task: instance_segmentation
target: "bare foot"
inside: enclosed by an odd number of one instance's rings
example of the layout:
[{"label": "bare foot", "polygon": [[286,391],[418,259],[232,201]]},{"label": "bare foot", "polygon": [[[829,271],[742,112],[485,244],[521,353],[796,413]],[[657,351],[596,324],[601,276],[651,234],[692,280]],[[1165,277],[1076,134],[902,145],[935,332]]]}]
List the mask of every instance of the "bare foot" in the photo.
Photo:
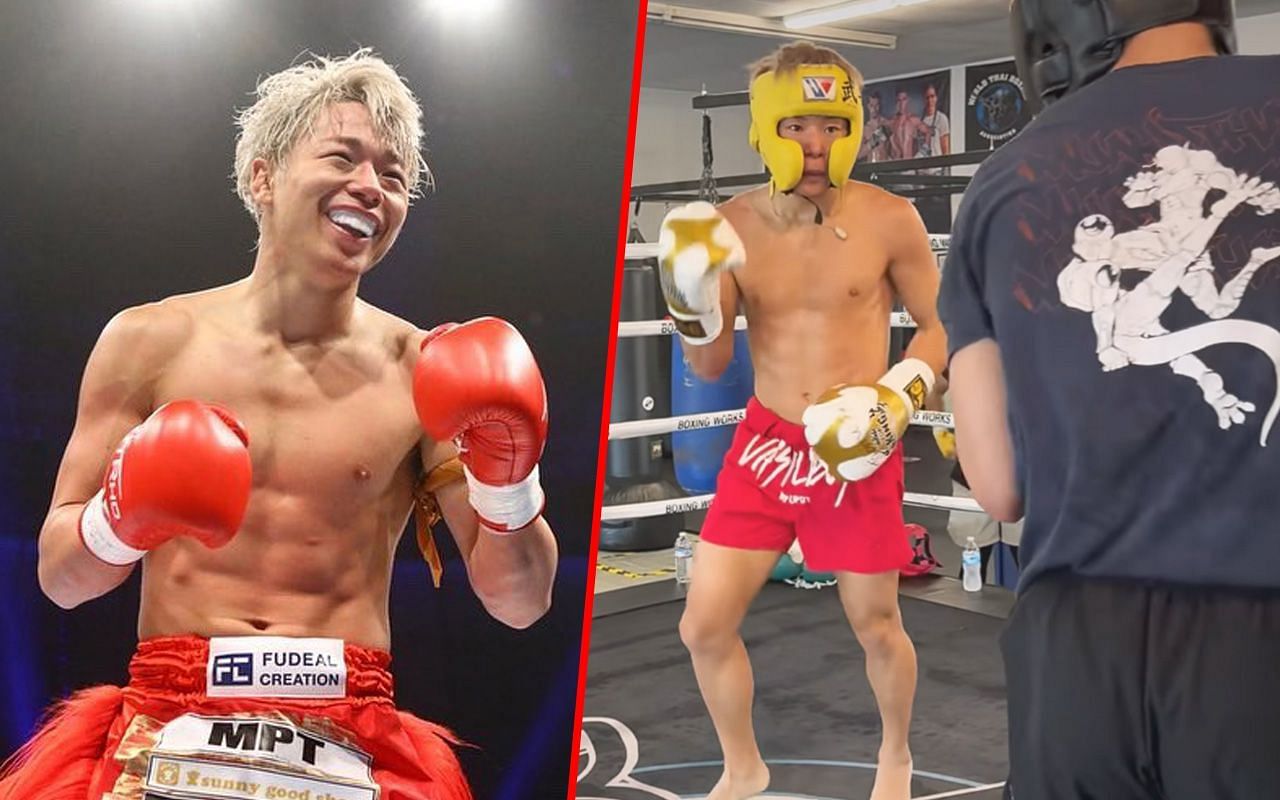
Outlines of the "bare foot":
[{"label": "bare foot", "polygon": [[762,793],[767,789],[770,779],[770,774],[766,765],[762,761],[747,774],[730,776],[729,772],[726,770],[711,792],[706,796],[706,800],[746,800]]},{"label": "bare foot", "polygon": [[869,800],[910,800],[911,794],[910,788],[912,771],[912,761],[909,753],[894,755],[882,752],[879,756],[875,780]]}]

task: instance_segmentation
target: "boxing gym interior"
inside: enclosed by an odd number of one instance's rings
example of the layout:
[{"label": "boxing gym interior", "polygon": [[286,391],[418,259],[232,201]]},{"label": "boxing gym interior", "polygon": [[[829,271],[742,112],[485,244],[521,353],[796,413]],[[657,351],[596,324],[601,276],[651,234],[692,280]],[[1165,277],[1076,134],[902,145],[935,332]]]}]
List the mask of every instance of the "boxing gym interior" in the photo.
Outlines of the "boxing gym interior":
[{"label": "boxing gym interior", "polygon": [[[234,192],[235,111],[250,104],[256,80],[317,54],[342,55],[367,46],[398,67],[424,107],[426,157],[436,185],[412,205],[396,245],[360,286],[362,298],[424,328],[483,315],[502,316],[524,331],[547,382],[551,424],[542,473],[560,556],[550,613],[528,630],[514,630],[491,618],[479,604],[448,532],[436,530],[445,570],[438,590],[409,525],[394,559],[390,609],[396,697],[402,707],[452,728],[464,743],[458,753],[478,798],[564,798],[571,755],[605,370],[638,3],[550,3],[536,13],[519,3],[178,2],[54,2],[6,4],[0,15],[0,62],[7,77],[3,170],[12,182],[3,202],[4,346],[0,356],[4,529],[0,536],[0,569],[7,595],[0,631],[0,758],[7,758],[30,736],[49,704],[87,685],[123,682],[137,636],[139,574],[117,589],[68,612],[53,605],[37,586],[37,535],[76,413],[79,377],[100,330],[119,309],[240,279],[253,263],[256,229]],[[562,109],[578,108],[584,95],[600,98],[574,128],[576,154],[593,169],[565,172],[556,159],[529,156],[563,151]],[[583,307],[566,314],[568,296]]]},{"label": "boxing gym interior", "polygon": [[[945,270],[953,214],[976,167],[1031,119],[1010,51],[1006,0],[957,0],[876,13],[873,24],[848,19],[801,31],[781,26],[795,3],[691,0],[680,4],[650,3],[632,175],[630,223],[624,268],[588,677],[578,776],[578,796],[598,798],[703,797],[722,773],[721,751],[677,630],[689,586],[677,580],[677,539],[696,548],[700,524],[715,492],[717,472],[753,389],[744,318],[738,319],[733,361],[720,380],[709,384],[691,373],[666,312],[657,274],[658,225],[669,208],[696,200],[720,202],[767,179],[747,140],[746,66],[797,33],[837,50],[864,74],[863,107],[874,96],[887,115],[902,101],[911,115],[929,116],[924,94],[937,91],[937,112],[949,118],[949,140],[941,152],[863,152],[852,176],[912,199],[926,224],[940,269]],[[1013,606],[1019,529],[987,518],[956,478],[954,458],[943,454],[935,434],[953,425],[949,412],[916,415],[905,439],[905,514],[922,569],[900,578],[901,611],[921,665],[912,726],[913,798],[999,798],[1008,772],[1004,672],[997,637]],[[768,798],[866,798],[875,772],[880,720],[866,680],[863,654],[851,634],[829,575],[814,574],[784,555],[747,615],[742,632],[755,674],[755,732],[773,777]],[[1241,53],[1269,53],[1280,30],[1280,2],[1239,1]],[[965,591],[961,579],[962,549],[971,535],[984,545],[985,578],[979,591]],[[899,312],[893,320],[889,364],[899,358],[912,334],[911,321]]]}]

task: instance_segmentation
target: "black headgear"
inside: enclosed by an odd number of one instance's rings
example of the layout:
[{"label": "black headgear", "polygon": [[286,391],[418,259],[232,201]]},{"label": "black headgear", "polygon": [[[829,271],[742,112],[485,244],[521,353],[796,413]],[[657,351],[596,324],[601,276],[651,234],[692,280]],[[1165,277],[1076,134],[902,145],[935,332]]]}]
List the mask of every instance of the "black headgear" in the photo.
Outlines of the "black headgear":
[{"label": "black headgear", "polygon": [[1199,22],[1209,26],[1220,53],[1235,53],[1234,0],[1012,0],[1010,11],[1013,36],[1013,47],[1019,73],[1027,87],[1028,101],[1049,103],[1097,79],[1110,70],[1118,60],[1127,39],[1147,29],[1177,22]]}]

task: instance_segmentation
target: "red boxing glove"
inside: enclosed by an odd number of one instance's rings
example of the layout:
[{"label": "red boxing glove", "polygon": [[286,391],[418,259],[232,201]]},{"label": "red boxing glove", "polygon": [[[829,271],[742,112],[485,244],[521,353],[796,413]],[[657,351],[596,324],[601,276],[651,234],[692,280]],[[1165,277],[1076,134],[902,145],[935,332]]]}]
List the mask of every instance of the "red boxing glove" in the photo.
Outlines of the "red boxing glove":
[{"label": "red boxing glove", "polygon": [[427,434],[438,441],[457,440],[468,483],[470,500],[486,527],[496,531],[512,531],[530,524],[542,511],[545,501],[536,469],[546,441],[548,418],[545,386],[533,354],[517,330],[506,321],[486,316],[461,324],[441,325],[427,334],[414,373],[414,400],[419,420]]},{"label": "red boxing glove", "polygon": [[115,565],[129,564],[176,536],[192,536],[211,549],[225,545],[239,529],[248,501],[252,479],[247,435],[238,420],[226,409],[193,400],[178,400],[163,405],[125,436],[109,464],[102,489],[86,504],[80,519],[80,534],[86,548],[104,562]]}]

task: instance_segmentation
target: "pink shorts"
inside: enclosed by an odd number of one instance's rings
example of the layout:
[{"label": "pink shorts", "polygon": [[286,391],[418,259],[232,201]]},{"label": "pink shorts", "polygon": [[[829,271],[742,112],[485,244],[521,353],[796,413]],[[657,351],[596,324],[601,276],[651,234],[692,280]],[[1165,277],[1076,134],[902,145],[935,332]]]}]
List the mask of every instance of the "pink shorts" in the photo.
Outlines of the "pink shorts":
[{"label": "pink shorts", "polygon": [[906,533],[902,512],[904,475],[901,445],[873,475],[853,483],[833,478],[820,460],[813,458],[800,425],[787,422],[752,398],[719,473],[716,494],[701,530],[701,540],[730,548],[785,552],[798,537],[807,567],[816,572],[843,571],[868,574],[896,571],[910,563],[913,555]]}]

